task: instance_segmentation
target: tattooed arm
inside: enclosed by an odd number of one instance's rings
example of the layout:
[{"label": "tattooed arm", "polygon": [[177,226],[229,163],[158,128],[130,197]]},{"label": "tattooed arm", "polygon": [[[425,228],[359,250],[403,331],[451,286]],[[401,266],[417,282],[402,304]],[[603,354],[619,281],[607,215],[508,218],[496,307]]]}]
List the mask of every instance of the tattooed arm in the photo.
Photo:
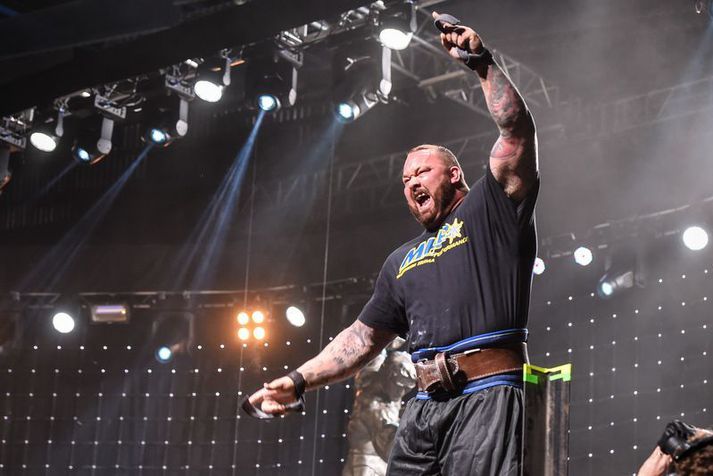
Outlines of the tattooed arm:
[{"label": "tattooed arm", "polygon": [[[532,117],[519,92],[502,70],[489,56],[485,55],[482,61],[475,61],[475,72],[478,74],[489,111],[500,131],[500,135],[491,151],[490,158],[490,167],[496,179],[502,184],[507,195],[518,201],[524,198],[537,177],[537,147],[535,125]],[[480,38],[470,27],[446,25],[449,32],[441,34],[441,42],[452,57],[459,59],[456,47],[460,47],[472,53],[479,54],[483,52],[484,48]]]},{"label": "tattooed arm", "polygon": [[[370,327],[357,319],[352,325],[344,330],[315,357],[305,363],[297,369],[303,376],[306,382],[306,389],[311,390],[350,377],[371,360],[396,337],[396,333]],[[265,384],[264,388],[254,393],[250,398],[250,402],[270,414],[281,414],[285,412],[285,404],[295,400],[295,391],[293,382],[290,378],[285,376]]]}]

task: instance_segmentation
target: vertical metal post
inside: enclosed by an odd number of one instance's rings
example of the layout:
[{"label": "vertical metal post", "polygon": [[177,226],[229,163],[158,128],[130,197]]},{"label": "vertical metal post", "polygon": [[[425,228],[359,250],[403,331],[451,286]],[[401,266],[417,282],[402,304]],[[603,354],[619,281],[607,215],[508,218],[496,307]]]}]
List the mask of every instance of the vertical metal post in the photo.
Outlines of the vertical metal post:
[{"label": "vertical metal post", "polygon": [[558,476],[567,475],[568,467],[568,442],[571,369],[571,363],[549,369],[526,364],[523,368],[523,374],[525,401],[524,439],[523,450],[523,476]]}]

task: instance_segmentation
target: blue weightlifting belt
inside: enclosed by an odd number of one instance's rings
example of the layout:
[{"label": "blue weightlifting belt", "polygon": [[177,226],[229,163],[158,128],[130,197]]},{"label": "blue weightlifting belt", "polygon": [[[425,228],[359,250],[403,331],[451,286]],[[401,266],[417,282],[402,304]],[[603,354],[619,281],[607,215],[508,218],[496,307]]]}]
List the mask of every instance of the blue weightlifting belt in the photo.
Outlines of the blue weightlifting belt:
[{"label": "blue weightlifting belt", "polygon": [[434,358],[437,353],[444,352],[448,355],[459,353],[485,347],[492,347],[502,345],[527,341],[528,331],[526,328],[514,328],[482,334],[466,338],[448,346],[432,347],[421,349],[412,353],[411,358],[414,363],[423,360],[430,360]]}]

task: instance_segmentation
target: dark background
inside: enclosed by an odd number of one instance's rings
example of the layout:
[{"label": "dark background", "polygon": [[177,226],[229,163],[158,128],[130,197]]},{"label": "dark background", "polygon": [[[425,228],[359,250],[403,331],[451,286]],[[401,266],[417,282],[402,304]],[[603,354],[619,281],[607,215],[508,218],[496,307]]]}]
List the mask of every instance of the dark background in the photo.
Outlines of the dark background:
[{"label": "dark background", "polygon": [[[68,140],[50,155],[30,148],[12,157],[13,179],[0,197],[0,290],[4,291],[3,316],[21,316],[22,336],[15,349],[0,356],[0,465],[8,474],[338,474],[347,449],[344,438],[353,389],[340,384],[309,396],[307,413],[262,425],[236,417],[240,394],[313,356],[323,344],[354,318],[370,290],[370,281],[391,249],[420,232],[402,201],[399,170],[406,150],[420,143],[447,143],[459,156],[470,181],[481,175],[496,134],[491,120],[437,94],[435,100],[411,80],[394,72],[395,102],[378,106],[353,124],[337,125],[329,112],[329,60],[334,44],[320,44],[307,52],[294,114],[286,111],[264,117],[225,235],[208,273],[195,277],[211,240],[196,234],[201,218],[254,125],[258,114],[239,103],[236,87],[217,105],[193,101],[187,137],[165,149],[153,149],[129,176],[125,186],[107,198],[107,193],[143,149],[141,118],[117,128],[113,153],[94,167],[72,167]],[[534,277],[531,309],[531,361],[544,366],[573,362],[570,474],[633,474],[648,455],[667,421],[676,418],[709,427],[711,248],[695,253],[682,247],[680,232],[691,223],[710,224],[712,28],[708,15],[696,15],[691,1],[449,1],[429,8],[449,11],[475,27],[489,46],[521,62],[557,89],[553,107],[531,104],[539,131],[542,184],[537,210],[540,255],[548,265],[544,274]],[[134,292],[232,290],[215,308],[198,299],[179,303],[197,317],[196,349],[163,367],[152,359],[148,336],[151,322],[173,305],[151,301],[122,326],[82,326],[71,336],[55,336],[48,323],[57,301],[38,301],[26,293],[49,292],[70,296],[87,292],[115,293],[120,298]],[[129,38],[3,61],[0,101],[9,112],[108,79],[87,71],[86,85],[81,75],[68,73],[73,61],[102,57],[108,51],[118,74],[152,64],[165,58],[149,58]],[[608,255],[617,248],[640,257],[641,286],[606,300],[593,295]],[[242,305],[258,301],[272,310],[267,346],[234,339],[233,313]],[[272,303],[293,299],[306,306],[308,325],[291,329]],[[264,15],[257,0],[236,8],[218,2],[188,2],[183,7],[184,19],[207,14],[210,9],[255,8],[253,15]],[[48,2],[5,2],[20,14],[0,20],[0,28],[49,6]],[[270,37],[252,25],[264,17],[239,16],[247,42]],[[571,258],[571,252],[580,243],[594,248],[594,263],[581,268]],[[174,60],[201,53],[176,42],[175,51],[160,52]],[[320,20],[319,2],[301,2],[303,14]],[[178,20],[160,31],[176,31]],[[288,24],[292,10],[279,17]],[[187,260],[193,247],[199,259]]]}]

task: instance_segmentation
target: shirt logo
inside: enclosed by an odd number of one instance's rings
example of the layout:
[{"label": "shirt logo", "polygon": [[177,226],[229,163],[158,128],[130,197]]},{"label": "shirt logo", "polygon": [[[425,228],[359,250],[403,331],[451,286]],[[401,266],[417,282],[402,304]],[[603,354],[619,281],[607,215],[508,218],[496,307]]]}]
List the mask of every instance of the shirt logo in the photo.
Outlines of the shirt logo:
[{"label": "shirt logo", "polygon": [[461,229],[462,229],[464,222],[455,218],[453,222],[443,224],[436,235],[429,238],[410,249],[404,258],[400,266],[396,278],[399,279],[409,270],[421,265],[435,262],[435,259],[450,250],[467,242],[468,236],[463,237]]}]

